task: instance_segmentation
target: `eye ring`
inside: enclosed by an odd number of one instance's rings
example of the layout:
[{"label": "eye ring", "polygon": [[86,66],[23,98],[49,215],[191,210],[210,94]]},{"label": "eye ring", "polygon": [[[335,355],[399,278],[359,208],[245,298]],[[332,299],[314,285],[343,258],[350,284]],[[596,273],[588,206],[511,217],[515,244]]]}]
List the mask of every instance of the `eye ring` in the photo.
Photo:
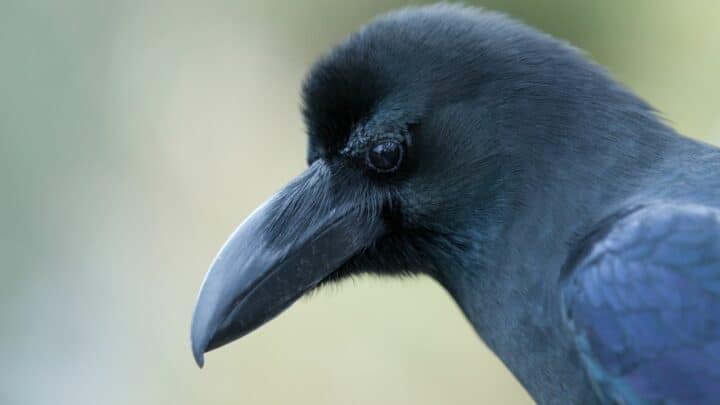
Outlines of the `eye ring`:
[{"label": "eye ring", "polygon": [[396,171],[400,166],[404,157],[404,145],[397,140],[389,139],[385,139],[373,144],[368,150],[366,156],[366,163],[370,168],[379,173],[390,173]]}]

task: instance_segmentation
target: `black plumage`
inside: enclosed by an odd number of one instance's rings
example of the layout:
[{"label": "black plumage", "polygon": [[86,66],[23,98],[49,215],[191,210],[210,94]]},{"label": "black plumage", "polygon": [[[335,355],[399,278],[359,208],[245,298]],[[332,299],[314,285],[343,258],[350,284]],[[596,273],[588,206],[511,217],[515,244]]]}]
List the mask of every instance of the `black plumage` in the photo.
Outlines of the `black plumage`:
[{"label": "black plumage", "polygon": [[720,274],[719,150],[677,134],[657,117],[655,111],[573,47],[496,13],[458,6],[441,5],[406,9],[382,16],[332,50],[312,68],[302,88],[308,135],[308,169],[249,217],[228,240],[209,271],[199,297],[192,328],[193,352],[201,365],[203,353],[243,336],[282,311],[309,289],[356,272],[428,274],[449,291],[481,337],[540,403],[663,402],[711,403],[718,393],[720,320],[718,315]]}]

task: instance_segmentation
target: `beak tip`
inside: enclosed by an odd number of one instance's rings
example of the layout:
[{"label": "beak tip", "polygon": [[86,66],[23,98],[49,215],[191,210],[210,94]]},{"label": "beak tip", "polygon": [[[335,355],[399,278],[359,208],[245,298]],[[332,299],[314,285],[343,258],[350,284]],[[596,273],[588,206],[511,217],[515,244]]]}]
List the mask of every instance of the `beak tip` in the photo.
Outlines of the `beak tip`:
[{"label": "beak tip", "polygon": [[195,360],[198,367],[198,368],[202,369],[204,365],[204,357],[201,353],[200,355],[195,355]]},{"label": "beak tip", "polygon": [[200,347],[199,345],[193,344],[193,355],[196,363],[199,368],[202,369],[204,365],[204,348]]},{"label": "beak tip", "polygon": [[195,361],[199,368],[203,368],[204,364],[204,354],[207,350],[209,338],[205,332],[206,328],[201,328],[196,316],[192,323],[191,332],[191,347],[193,356]]}]

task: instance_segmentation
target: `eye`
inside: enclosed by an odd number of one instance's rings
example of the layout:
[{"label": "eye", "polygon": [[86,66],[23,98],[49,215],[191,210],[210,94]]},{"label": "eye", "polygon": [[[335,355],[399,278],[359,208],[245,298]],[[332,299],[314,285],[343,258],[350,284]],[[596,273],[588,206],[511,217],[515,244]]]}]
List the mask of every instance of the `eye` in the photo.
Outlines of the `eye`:
[{"label": "eye", "polygon": [[368,151],[366,161],[371,168],[380,173],[387,173],[392,172],[398,169],[402,161],[404,153],[403,147],[398,141],[392,140],[384,140],[373,145]]}]

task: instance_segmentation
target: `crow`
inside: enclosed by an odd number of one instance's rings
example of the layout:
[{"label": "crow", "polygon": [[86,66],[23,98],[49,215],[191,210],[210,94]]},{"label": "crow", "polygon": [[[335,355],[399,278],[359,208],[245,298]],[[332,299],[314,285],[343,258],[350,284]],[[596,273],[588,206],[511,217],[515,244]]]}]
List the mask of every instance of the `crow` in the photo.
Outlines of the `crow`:
[{"label": "crow", "polygon": [[228,239],[210,267],[200,291],[191,326],[192,352],[201,367],[204,353],[240,338],[274,317],[311,289],[361,272],[385,275],[429,275],[450,293],[486,345],[493,350],[538,403],[680,403],[709,404],[720,399],[720,176],[720,150],[678,134],[647,104],[574,47],[496,12],[448,4],[402,9],[379,17],[330,51],[312,67],[303,84],[303,111],[308,135],[307,169],[249,216]]}]

